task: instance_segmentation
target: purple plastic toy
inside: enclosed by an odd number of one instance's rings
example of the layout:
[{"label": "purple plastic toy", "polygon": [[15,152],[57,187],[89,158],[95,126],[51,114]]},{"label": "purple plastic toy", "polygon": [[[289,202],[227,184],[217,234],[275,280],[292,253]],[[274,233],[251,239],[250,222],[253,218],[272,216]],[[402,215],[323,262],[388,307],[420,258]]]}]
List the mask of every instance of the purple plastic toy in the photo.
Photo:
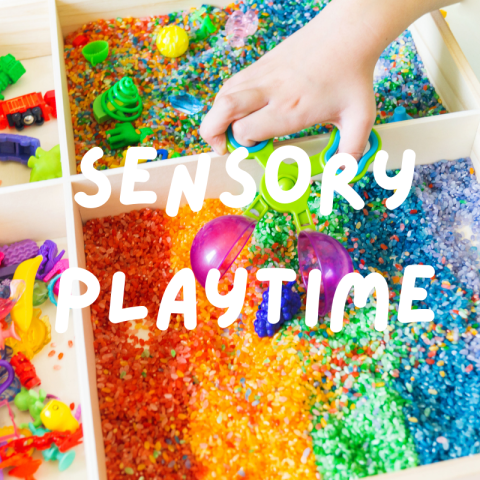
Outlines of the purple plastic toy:
[{"label": "purple plastic toy", "polygon": [[5,368],[7,372],[8,375],[6,380],[1,384],[0,385],[0,395],[2,395],[4,391],[6,391],[10,386],[13,382],[15,378],[15,373],[13,368],[8,361],[2,360],[0,360],[0,368]]},{"label": "purple plastic toy", "polygon": [[22,241],[0,247],[0,251],[4,253],[5,256],[2,263],[2,267],[6,267],[11,265],[18,264],[26,260],[33,258],[38,255],[39,249],[36,243],[32,240],[27,239]]},{"label": "purple plastic toy", "polygon": [[0,270],[0,280],[4,281],[9,279],[13,277],[17,267],[21,264],[19,263],[11,265],[10,265],[6,267],[1,267]]},{"label": "purple plastic toy", "polygon": [[30,156],[35,156],[35,152],[40,145],[40,140],[36,138],[21,135],[11,134],[0,134],[0,161],[17,161],[27,166]]},{"label": "purple plastic toy", "polygon": [[342,278],[346,275],[353,272],[353,264],[350,256],[346,249],[335,239],[325,234],[308,230],[300,231],[297,245],[300,269],[304,284],[307,289],[308,285],[308,278],[309,272],[313,269],[319,269],[322,274],[322,280],[320,292],[319,307],[319,316],[325,316],[331,309],[335,292],[338,285]]},{"label": "purple plastic toy", "polygon": [[257,31],[258,25],[258,17],[254,10],[249,9],[245,14],[240,10],[234,11],[230,16],[225,26],[225,30],[230,42],[233,47],[241,47],[245,45],[245,38],[252,35]]},{"label": "purple plastic toy", "polygon": [[43,257],[36,276],[36,279],[43,280],[46,276],[62,258],[65,252],[63,249],[57,256],[58,249],[57,245],[52,240],[46,240],[39,250],[39,254]]},{"label": "purple plastic toy", "polygon": [[207,276],[210,269],[218,269],[222,277],[230,267],[240,253],[252,234],[256,225],[256,221],[248,217],[237,215],[232,215],[228,216],[222,216],[212,220],[202,227],[194,239],[190,253],[190,258],[192,269],[197,280],[204,288]]},{"label": "purple plastic toy", "polygon": [[[218,269],[223,276],[238,256],[254,231],[256,221],[246,216],[233,215],[219,217],[207,223],[197,234],[192,244],[190,255],[191,266],[197,280],[204,288],[209,269]],[[308,276],[311,269],[319,269],[322,273],[322,281],[319,302],[319,316],[324,316],[330,311],[336,289],[341,279],[346,275],[353,272],[353,265],[350,256],[345,248],[335,239],[319,232],[308,230],[304,230],[299,233],[297,248],[298,252],[300,269],[304,284],[308,287]]]}]

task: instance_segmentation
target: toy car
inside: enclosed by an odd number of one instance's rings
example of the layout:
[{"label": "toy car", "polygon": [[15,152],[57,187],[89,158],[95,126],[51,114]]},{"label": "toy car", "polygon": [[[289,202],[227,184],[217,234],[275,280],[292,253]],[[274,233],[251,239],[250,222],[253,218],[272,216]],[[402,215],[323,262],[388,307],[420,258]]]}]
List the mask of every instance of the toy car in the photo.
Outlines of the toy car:
[{"label": "toy car", "polygon": [[40,141],[36,138],[21,135],[9,134],[0,134],[0,161],[16,161],[21,163],[27,165],[30,157],[35,155],[37,148],[40,147]]},{"label": "toy car", "polygon": [[32,93],[0,102],[0,130],[15,127],[18,131],[22,131],[25,126],[36,125],[43,125],[44,122],[50,120],[50,114],[56,119],[55,91],[48,91],[43,98],[41,93]]}]

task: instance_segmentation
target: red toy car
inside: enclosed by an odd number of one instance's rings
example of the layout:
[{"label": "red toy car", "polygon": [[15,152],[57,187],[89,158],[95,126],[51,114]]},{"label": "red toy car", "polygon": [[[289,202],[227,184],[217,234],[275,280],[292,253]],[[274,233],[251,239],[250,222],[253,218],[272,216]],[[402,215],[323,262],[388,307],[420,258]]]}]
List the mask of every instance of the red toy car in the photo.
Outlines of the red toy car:
[{"label": "red toy car", "polygon": [[41,93],[32,93],[0,102],[0,130],[15,127],[18,131],[22,131],[25,126],[36,125],[41,125],[46,121],[50,120],[50,115],[56,118],[56,114],[55,91],[48,91],[43,98]]}]

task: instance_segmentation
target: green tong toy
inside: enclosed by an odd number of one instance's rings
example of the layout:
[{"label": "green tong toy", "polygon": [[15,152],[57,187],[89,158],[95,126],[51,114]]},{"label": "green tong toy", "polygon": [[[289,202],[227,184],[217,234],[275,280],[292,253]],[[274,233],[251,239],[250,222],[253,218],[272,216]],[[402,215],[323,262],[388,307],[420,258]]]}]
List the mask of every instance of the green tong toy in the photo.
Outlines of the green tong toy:
[{"label": "green tong toy", "polygon": [[[311,190],[310,186],[300,198],[290,203],[280,203],[273,199],[267,190],[264,175],[261,180],[259,193],[249,207],[242,214],[258,221],[264,216],[270,208],[281,213],[287,212],[291,214],[298,232],[307,229],[315,229],[310,211],[308,207],[308,200]],[[340,132],[336,127],[332,132],[328,143],[323,151],[310,157],[312,171],[310,175],[315,176],[323,173],[326,164],[337,151],[340,141]],[[376,155],[382,146],[379,134],[373,128],[369,138],[370,147],[359,161],[357,174],[351,182],[354,183],[361,179],[367,171],[369,166],[375,159]],[[298,167],[296,163],[290,164],[282,162],[279,168],[278,179],[279,185],[283,190],[288,191],[296,184],[298,177]],[[268,160],[273,151],[273,139],[261,142],[253,147],[246,147],[249,154],[247,159],[254,159],[265,168]],[[227,147],[230,153],[242,146],[235,139],[230,125],[227,132]]]}]

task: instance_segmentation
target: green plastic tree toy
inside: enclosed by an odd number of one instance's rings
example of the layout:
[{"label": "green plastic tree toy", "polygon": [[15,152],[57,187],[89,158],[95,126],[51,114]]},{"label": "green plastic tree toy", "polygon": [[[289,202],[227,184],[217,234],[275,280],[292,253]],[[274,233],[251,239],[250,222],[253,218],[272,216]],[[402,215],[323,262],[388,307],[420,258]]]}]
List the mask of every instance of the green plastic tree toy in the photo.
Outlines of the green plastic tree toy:
[{"label": "green plastic tree toy", "polygon": [[[0,57],[0,92],[4,91],[8,86],[17,82],[20,78],[26,71],[24,67],[20,62],[16,60],[14,56],[8,53],[7,55]],[[0,100],[4,100],[4,96],[0,93]]]},{"label": "green plastic tree toy", "polygon": [[46,392],[42,389],[39,390],[38,393],[32,389],[29,390],[24,387],[21,387],[21,391],[15,396],[14,402],[17,408],[21,411],[26,411],[28,410],[31,416],[34,420],[33,425],[38,428],[42,423],[40,416],[41,412],[45,406],[44,402],[46,398]]},{"label": "green plastic tree toy", "polygon": [[116,149],[140,143],[148,136],[154,134],[153,130],[148,127],[137,129],[136,130],[132,123],[121,123],[116,125],[115,128],[107,131],[107,140],[112,149]]},{"label": "green plastic tree toy", "polygon": [[28,163],[28,167],[32,169],[30,177],[30,182],[34,182],[62,177],[62,172],[60,156],[60,146],[58,145],[47,151],[43,150],[41,147],[37,148],[35,155],[30,157]]},{"label": "green plastic tree toy", "polygon": [[123,122],[130,122],[138,118],[141,114],[143,107],[142,100],[134,83],[130,77],[123,77],[120,81],[115,84],[96,98],[93,104],[93,113],[95,118],[98,123],[103,123],[111,119]]}]

